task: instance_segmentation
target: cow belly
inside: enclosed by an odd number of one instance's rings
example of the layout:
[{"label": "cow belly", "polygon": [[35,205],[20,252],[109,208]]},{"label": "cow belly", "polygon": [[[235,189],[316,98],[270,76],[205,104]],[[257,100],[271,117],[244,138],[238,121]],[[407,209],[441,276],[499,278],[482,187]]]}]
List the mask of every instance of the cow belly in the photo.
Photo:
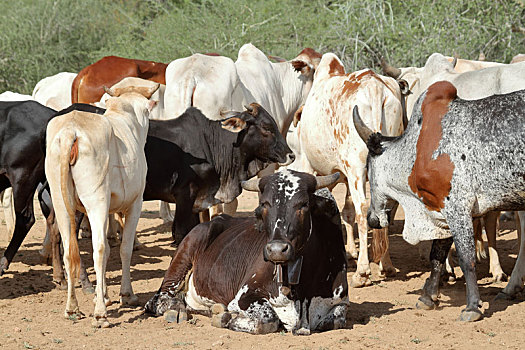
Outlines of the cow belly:
[{"label": "cow belly", "polygon": [[208,311],[216,302],[212,300],[205,297],[199,296],[196,291],[193,280],[193,272],[189,279],[188,292],[186,293],[185,300],[187,306],[194,310],[204,311]]}]

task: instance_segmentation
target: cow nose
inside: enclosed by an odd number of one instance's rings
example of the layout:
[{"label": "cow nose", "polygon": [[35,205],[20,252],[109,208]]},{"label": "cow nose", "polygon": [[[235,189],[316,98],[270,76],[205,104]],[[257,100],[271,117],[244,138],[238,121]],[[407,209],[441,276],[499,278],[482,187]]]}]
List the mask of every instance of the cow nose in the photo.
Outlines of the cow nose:
[{"label": "cow nose", "polygon": [[374,229],[381,229],[380,221],[378,217],[370,212],[368,212],[367,215],[368,226]]},{"label": "cow nose", "polygon": [[272,241],[265,246],[265,252],[266,258],[270,261],[274,263],[284,263],[288,261],[292,258],[293,248],[291,244],[287,242],[281,241]]},{"label": "cow nose", "polygon": [[280,163],[281,166],[286,166],[291,164],[295,159],[296,158],[294,153],[292,152],[288,153],[287,153],[285,162],[284,163]]}]

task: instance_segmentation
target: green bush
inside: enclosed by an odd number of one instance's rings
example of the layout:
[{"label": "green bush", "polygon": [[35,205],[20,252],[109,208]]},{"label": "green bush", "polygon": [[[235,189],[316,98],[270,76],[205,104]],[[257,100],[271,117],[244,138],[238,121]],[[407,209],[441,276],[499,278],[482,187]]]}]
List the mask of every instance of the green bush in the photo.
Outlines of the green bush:
[{"label": "green bush", "polygon": [[76,71],[106,55],[114,55],[167,62],[197,52],[215,52],[235,59],[239,48],[250,41],[264,52],[291,59],[307,46],[322,52],[333,51],[342,58],[348,71],[377,66],[378,58],[383,55],[392,63],[401,66],[421,66],[433,51],[475,60],[482,51],[492,61],[508,62],[516,53],[525,52],[525,2],[521,0],[427,0],[311,1],[295,0],[198,0],[83,0],[19,0],[0,2],[0,11],[5,15],[0,23],[0,91],[9,90],[30,94],[38,80],[61,71]]}]

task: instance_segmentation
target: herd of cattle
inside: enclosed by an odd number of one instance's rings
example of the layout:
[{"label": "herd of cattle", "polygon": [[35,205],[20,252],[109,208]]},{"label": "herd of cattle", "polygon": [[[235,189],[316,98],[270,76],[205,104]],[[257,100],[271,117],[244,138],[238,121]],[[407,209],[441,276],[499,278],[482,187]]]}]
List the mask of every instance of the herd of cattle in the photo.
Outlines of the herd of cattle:
[{"label": "herd of cattle", "polygon": [[[144,200],[161,200],[161,217],[172,222],[172,236],[178,246],[159,290],[145,305],[146,312],[178,322],[188,319],[190,313],[208,314],[215,326],[257,334],[273,332],[282,327],[296,335],[345,327],[348,304],[347,257],[357,258],[357,269],[349,282],[353,288],[371,285],[367,237],[368,227],[373,228],[373,257],[386,275],[396,274],[388,252],[388,227],[400,203],[406,216],[402,237],[411,244],[432,240],[429,256],[432,269],[416,307],[430,310],[438,304],[439,285],[453,242],[466,280],[467,304],[459,319],[472,322],[482,317],[475,267],[483,223],[489,244],[490,270],[496,280],[506,279],[495,251],[496,225],[500,210],[525,211],[525,61],[508,64],[463,60],[432,53],[424,67],[395,68],[382,61],[384,76],[367,69],[347,74],[341,61],[333,52],[322,55],[309,47],[290,61],[266,55],[250,43],[240,48],[237,61],[214,54],[196,54],[167,64],[109,56],[81,70],[78,74],[64,72],[40,81],[30,96],[5,91],[0,97],[0,187],[7,226],[12,238],[0,261],[0,275],[6,271],[34,222],[33,199],[36,190],[48,227],[47,245],[52,253],[54,282],[64,284],[61,249],[67,278],[66,318],[80,313],[74,289],[78,278],[85,292],[95,292],[94,326],[108,327],[106,307],[109,303],[105,275],[109,251],[108,239],[120,231],[120,254],[122,262],[121,304],[139,305],[132,289],[130,271],[132,250],[139,245],[135,232]],[[80,257],[77,234],[84,214],[90,225],[97,288],[93,289]],[[525,270],[525,234],[521,234],[519,255],[510,280],[499,297],[510,298],[523,289]],[[235,219],[236,198],[243,190],[259,192],[259,205],[253,217]],[[329,190],[341,181],[346,185],[345,203],[341,214]],[[369,180],[371,200],[367,210],[365,184]],[[519,212],[521,232],[525,232],[525,214]],[[175,217],[171,215],[169,203],[176,203]],[[355,247],[354,234],[358,234],[360,250]],[[277,164],[284,168],[274,173]]]}]

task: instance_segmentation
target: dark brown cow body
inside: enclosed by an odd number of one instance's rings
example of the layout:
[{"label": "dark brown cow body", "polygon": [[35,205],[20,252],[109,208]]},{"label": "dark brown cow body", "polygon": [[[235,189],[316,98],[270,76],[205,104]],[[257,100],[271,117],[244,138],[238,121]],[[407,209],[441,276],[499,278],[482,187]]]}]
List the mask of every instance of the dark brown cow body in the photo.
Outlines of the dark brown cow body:
[{"label": "dark brown cow body", "polygon": [[110,87],[127,77],[136,77],[153,81],[162,84],[166,84],[165,79],[165,73],[167,64],[157,62],[124,58],[115,56],[106,56],[98,61],[82,69],[73,81],[71,96],[72,103],[94,103],[99,101],[104,93],[104,86]]},{"label": "dark brown cow body", "polygon": [[[260,206],[255,210],[256,217],[238,218],[222,215],[193,229],[182,242],[177,250],[158,292],[146,305],[146,311],[155,315],[166,314],[167,319],[178,320],[187,319],[187,311],[211,314],[214,304],[222,304],[223,313],[214,315],[214,325],[256,334],[275,332],[282,323],[286,329],[297,334],[308,334],[312,331],[321,331],[343,327],[348,303],[348,288],[346,278],[346,260],[339,216],[335,201],[327,190],[314,192],[315,188],[325,186],[336,181],[339,174],[319,178],[303,173],[284,171],[259,180],[254,179],[242,185],[247,190],[259,189],[261,193]],[[232,314],[238,314],[236,318],[231,319]]]}]

